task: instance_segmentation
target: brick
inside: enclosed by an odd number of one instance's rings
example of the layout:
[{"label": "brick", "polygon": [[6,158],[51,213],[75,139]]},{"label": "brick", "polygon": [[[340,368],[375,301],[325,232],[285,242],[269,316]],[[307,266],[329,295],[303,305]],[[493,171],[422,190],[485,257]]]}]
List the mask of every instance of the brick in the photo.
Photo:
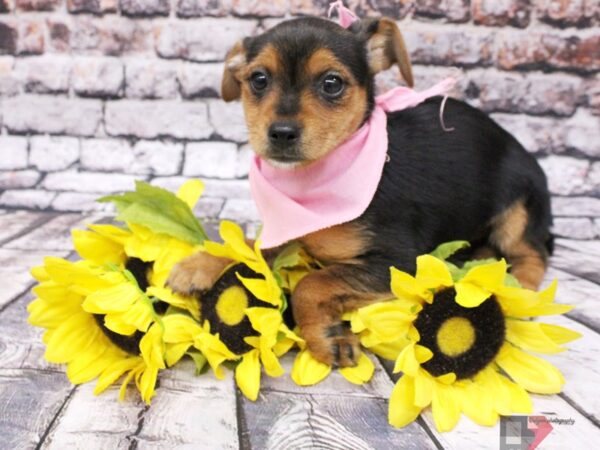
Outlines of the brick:
[{"label": "brick", "polygon": [[71,99],[59,97],[38,96],[30,94],[5,99],[2,104],[4,115],[4,124],[9,130],[19,133],[33,132],[40,133],[82,135],[93,135],[98,127],[102,117],[102,105],[99,100],[83,99]]},{"label": "brick", "polygon": [[531,153],[556,153],[564,151],[565,147],[564,141],[565,131],[563,125],[555,119],[543,117],[535,117],[511,114],[492,114],[491,117],[510,133],[514,135],[521,144]]},{"label": "brick", "polygon": [[600,117],[592,115],[583,109],[579,109],[577,113],[565,124],[567,132],[565,139],[565,146],[569,149],[574,149],[579,151],[590,157],[596,158],[600,158],[600,139],[597,138],[600,127]]},{"label": "brick", "polygon": [[476,100],[475,103],[479,108],[489,112],[518,112],[520,103],[523,98],[528,95],[527,90],[527,83],[524,77],[519,74],[508,74],[491,70],[473,70],[467,75],[471,84],[468,89],[468,95]]},{"label": "brick", "polygon": [[[205,187],[204,196],[215,198],[240,198],[251,199],[249,180],[232,180],[210,179],[203,180]],[[152,184],[175,192],[188,178],[179,176],[173,177],[157,177],[152,180]]]},{"label": "brick", "polygon": [[119,59],[106,57],[101,58],[93,57],[81,57],[76,59],[74,64],[72,84],[75,92],[79,95],[93,97],[117,97],[123,95],[124,81],[124,69],[123,64]]},{"label": "brick", "polygon": [[472,0],[472,12],[474,23],[489,26],[505,26],[509,25],[524,28],[529,24],[531,12],[531,0]]},{"label": "brick", "polygon": [[251,161],[254,155],[253,151],[249,144],[241,146],[238,152],[236,163],[236,167],[235,176],[239,178],[247,177],[249,172]]},{"label": "brick", "polygon": [[31,165],[44,172],[52,172],[67,169],[78,161],[80,156],[80,151],[79,140],[73,137],[41,136],[33,136],[30,141],[30,154],[29,161]]},{"label": "brick", "polygon": [[7,13],[13,10],[14,8],[14,1],[12,0],[0,0],[0,13]]},{"label": "brick", "polygon": [[109,204],[95,202],[102,194],[94,194],[71,192],[63,192],[57,194],[51,205],[51,209],[58,211],[77,212],[101,211],[112,212],[114,208]]},{"label": "brick", "polygon": [[569,116],[574,113],[582,94],[582,83],[580,78],[568,75],[556,74],[531,74],[526,77],[521,74],[509,74],[492,70],[474,70],[469,72],[468,77],[471,84],[468,90],[471,97],[477,99],[477,105],[486,111],[515,112],[525,112],[530,114],[539,115],[547,114],[565,116]]},{"label": "brick", "polygon": [[170,22],[157,29],[156,51],[159,56],[166,58],[178,58],[197,61],[210,61],[223,60],[227,51],[239,40],[252,34],[256,28],[256,22],[248,20],[202,18],[192,22],[188,21]]},{"label": "brick", "polygon": [[226,219],[238,222],[257,221],[261,221],[255,204],[252,200],[246,199],[231,198],[226,200],[223,208],[219,216],[220,219]]},{"label": "brick", "polygon": [[170,0],[119,0],[121,12],[125,15],[132,16],[145,16],[168,15],[170,11]]},{"label": "brick", "polygon": [[203,142],[201,143],[191,143],[187,145],[185,153],[185,163],[183,169],[183,175],[188,176],[196,176],[214,178],[234,178],[236,174],[237,148],[235,144],[223,142]]},{"label": "brick", "polygon": [[208,121],[207,108],[205,104],[163,100],[155,101],[131,100],[120,100],[106,103],[105,124],[107,134],[115,136],[134,136],[142,138],[171,137],[182,139],[206,139],[212,134],[213,130]]},{"label": "brick", "polygon": [[28,146],[27,139],[23,137],[11,136],[0,136],[0,152],[2,156],[0,159],[0,170],[10,170],[26,168],[27,167],[28,153]]},{"label": "brick", "polygon": [[18,171],[0,172],[0,189],[17,189],[34,187],[41,178],[41,174],[33,170],[22,170]]},{"label": "brick", "polygon": [[552,211],[554,216],[563,217],[600,217],[600,199],[591,197],[552,197]]},{"label": "brick", "polygon": [[181,88],[181,93],[185,98],[210,97],[218,97],[220,94],[221,79],[223,71],[223,63],[209,63],[199,64],[185,62],[180,67],[178,77]]},{"label": "brick", "polygon": [[552,194],[563,195],[582,194],[589,190],[589,186],[585,183],[590,167],[589,161],[565,156],[549,156],[549,157],[538,160],[547,175],[549,189]]},{"label": "brick", "polygon": [[594,77],[586,80],[584,89],[585,95],[585,101],[586,105],[590,107],[593,114],[600,115],[600,73]]},{"label": "brick", "polygon": [[521,111],[533,114],[553,114],[563,116],[570,116],[574,113],[582,94],[582,82],[580,78],[568,75],[564,75],[554,74],[550,75],[544,74],[527,75],[527,85],[526,90],[519,103]]},{"label": "brick", "polygon": [[16,70],[26,92],[45,93],[63,93],[68,92],[70,81],[72,65],[72,60],[64,56],[53,55],[49,56],[34,57],[18,60],[16,64]]},{"label": "brick", "polygon": [[[414,9],[414,0],[380,0],[376,2],[368,0],[350,0],[344,2],[346,6],[350,8],[360,17],[364,17],[368,15],[380,15],[398,19],[403,18]],[[327,13],[330,1],[328,0],[290,0],[290,10],[292,14],[303,15],[309,15],[325,17]],[[338,17],[333,17],[336,21]]]},{"label": "brick", "polygon": [[445,19],[449,22],[465,22],[469,20],[470,16],[470,7],[469,0],[423,0],[415,2],[415,15],[427,18],[441,18]]},{"label": "brick", "polygon": [[60,0],[16,0],[16,4],[17,8],[21,11],[53,11],[57,9],[61,2]]},{"label": "brick", "polygon": [[116,12],[118,5],[118,0],[68,0],[67,5],[69,12],[76,13],[91,13],[96,14]]},{"label": "brick", "polygon": [[592,221],[590,218],[561,218],[555,218],[552,230],[555,236],[573,239],[592,239],[597,235]]},{"label": "brick", "polygon": [[600,237],[600,219],[593,219],[594,232],[595,232],[596,237]]},{"label": "brick", "polygon": [[574,70],[589,72],[600,70],[600,34],[574,35],[551,33],[530,32],[532,33],[505,33],[499,37],[497,62],[500,67],[507,70],[548,68]]},{"label": "brick", "polygon": [[175,98],[178,94],[177,71],[177,66],[175,63],[152,59],[136,59],[127,62],[125,71],[126,85],[126,96],[133,98]]},{"label": "brick", "polygon": [[139,174],[160,175],[158,176],[173,175],[179,173],[183,159],[183,144],[170,142],[158,141],[148,141],[140,140],[133,146],[134,159],[133,163],[128,170],[129,173]]},{"label": "brick", "polygon": [[594,2],[597,9],[597,0],[537,0],[538,17],[543,21],[551,24],[565,27],[568,26],[585,26],[589,24],[593,16]]},{"label": "brick", "polygon": [[42,54],[45,48],[44,29],[43,22],[31,20],[19,19],[18,24],[18,34],[17,53],[22,55],[29,54]]},{"label": "brick", "polygon": [[56,195],[55,193],[36,189],[34,190],[25,189],[21,190],[5,190],[0,196],[0,205],[7,207],[16,208],[43,209],[47,209]]},{"label": "brick", "polygon": [[247,134],[247,129],[244,117],[242,106],[239,102],[226,103],[220,100],[213,100],[208,102],[209,108],[210,122],[218,135],[227,140],[232,140],[241,143],[248,141]]},{"label": "brick", "polygon": [[464,66],[485,65],[490,64],[493,47],[493,36],[483,30],[463,29],[452,27],[450,32],[445,26],[426,26],[413,24],[409,27],[403,28],[403,33],[406,43],[411,55],[411,61],[415,64],[454,65]]},{"label": "brick", "polygon": [[196,205],[193,210],[194,214],[201,220],[208,218],[212,218],[214,219],[218,218],[220,213],[223,208],[225,201],[224,199],[213,198],[202,196],[199,201]]},{"label": "brick", "polygon": [[105,16],[101,18],[93,18],[85,16],[77,16],[74,20],[70,34],[69,43],[71,49],[79,51],[90,51],[112,56],[118,56],[126,53],[147,51],[152,48],[153,36],[151,23],[144,21],[133,21],[127,18],[114,16]]},{"label": "brick", "polygon": [[178,0],[177,5],[177,15],[183,17],[197,17],[208,16],[221,17],[227,15],[231,10],[231,0]]},{"label": "brick", "polygon": [[63,172],[56,172],[48,174],[42,183],[45,188],[49,190],[62,191],[71,191],[91,193],[108,193],[119,192],[133,189],[135,180],[139,178],[131,175],[104,173],[65,171]]},{"label": "brick", "polygon": [[588,176],[588,183],[591,192],[595,193],[596,195],[600,194],[600,162],[594,162],[591,166]]},{"label": "brick", "polygon": [[11,56],[0,56],[0,96],[6,97],[15,95],[19,92],[20,86],[20,79],[14,68],[14,58]]},{"label": "brick", "polygon": [[0,54],[15,54],[17,49],[18,39],[18,31],[17,24],[13,21],[0,21]]},{"label": "brick", "polygon": [[81,168],[88,171],[115,172],[125,172],[131,165],[134,159],[131,147],[126,140],[114,139],[88,139],[81,142]]},{"label": "brick", "polygon": [[55,18],[50,18],[46,21],[48,32],[50,49],[56,52],[70,52],[70,45],[71,31],[69,17],[65,20],[60,17]]},{"label": "brick", "polygon": [[263,0],[232,0],[232,9],[236,16],[267,17],[280,17],[284,16],[288,8],[288,0],[271,0],[267,2]]}]

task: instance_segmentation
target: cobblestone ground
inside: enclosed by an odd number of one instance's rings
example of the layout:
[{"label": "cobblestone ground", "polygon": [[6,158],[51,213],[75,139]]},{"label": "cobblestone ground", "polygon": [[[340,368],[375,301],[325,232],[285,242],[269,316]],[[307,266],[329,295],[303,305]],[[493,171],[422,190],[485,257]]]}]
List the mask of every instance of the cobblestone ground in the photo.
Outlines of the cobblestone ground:
[{"label": "cobblestone ground", "polygon": [[[86,211],[99,208],[93,201],[99,195],[131,188],[135,179],[144,179],[163,186],[176,186],[187,176],[207,179],[207,199],[201,212],[204,216],[250,221],[258,220],[246,183],[249,152],[240,104],[224,104],[218,97],[222,61],[227,50],[239,39],[262,31],[284,19],[307,14],[324,16],[329,0],[0,0],[0,205],[6,207],[66,211]],[[397,19],[411,52],[418,87],[425,87],[447,75],[456,67],[461,79],[456,95],[487,111],[538,156],[550,179],[558,235],[587,240],[600,235],[600,0],[347,0],[347,4],[362,16],[380,14]],[[394,72],[380,76],[380,88],[396,84]]]}]

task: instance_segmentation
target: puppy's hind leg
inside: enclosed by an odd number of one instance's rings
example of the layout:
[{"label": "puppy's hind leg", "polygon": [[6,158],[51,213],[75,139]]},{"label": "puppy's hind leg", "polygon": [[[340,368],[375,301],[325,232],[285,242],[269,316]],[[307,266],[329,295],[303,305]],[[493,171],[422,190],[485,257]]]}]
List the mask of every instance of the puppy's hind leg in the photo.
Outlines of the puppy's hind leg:
[{"label": "puppy's hind leg", "polygon": [[223,271],[231,262],[229,259],[217,257],[201,251],[184,259],[173,267],[166,284],[175,292],[184,295],[192,295],[198,292],[203,292],[209,290],[217,280]]},{"label": "puppy's hind leg", "polygon": [[[511,272],[517,279],[523,287],[534,290],[538,289],[543,279],[547,266],[548,252],[545,247],[546,236],[541,236],[540,231],[536,234],[533,230],[531,217],[523,202],[519,200],[494,219],[492,225],[491,241],[506,258],[511,267]],[[547,231],[543,234],[549,235]]]}]

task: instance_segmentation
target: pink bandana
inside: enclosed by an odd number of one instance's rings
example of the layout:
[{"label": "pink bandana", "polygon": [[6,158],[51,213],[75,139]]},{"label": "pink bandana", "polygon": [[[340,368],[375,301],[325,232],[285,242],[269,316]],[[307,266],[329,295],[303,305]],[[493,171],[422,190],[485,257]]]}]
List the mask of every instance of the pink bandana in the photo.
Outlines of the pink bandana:
[{"label": "pink bandana", "polygon": [[[370,119],[358,130],[337,148],[321,159],[304,167],[289,169],[275,168],[256,155],[252,161],[249,177],[253,198],[257,205],[263,224],[261,239],[261,248],[272,248],[311,233],[356,219],[364,213],[374,196],[380,181],[387,156],[388,145],[386,112],[397,111],[416,106],[430,97],[446,93],[455,84],[455,79],[447,78],[426,91],[418,92],[406,87],[397,87],[378,97]],[[330,13],[337,8],[341,26],[348,27],[356,18],[353,13],[344,7],[341,0],[331,4]]]}]

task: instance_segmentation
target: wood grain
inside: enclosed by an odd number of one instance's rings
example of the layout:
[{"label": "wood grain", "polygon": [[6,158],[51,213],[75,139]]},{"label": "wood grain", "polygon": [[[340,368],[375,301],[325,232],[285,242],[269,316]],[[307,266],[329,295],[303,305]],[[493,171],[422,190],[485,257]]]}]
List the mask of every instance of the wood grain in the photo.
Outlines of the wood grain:
[{"label": "wood grain", "polygon": [[18,296],[25,292],[35,283],[29,272],[30,268],[41,264],[45,256],[65,256],[67,252],[47,251],[30,251],[24,252],[20,250],[0,248],[0,287],[0,309]]},{"label": "wood grain", "polygon": [[10,241],[4,247],[9,249],[30,250],[42,251],[63,250],[72,250],[71,229],[76,228],[84,229],[86,224],[95,222],[103,216],[102,214],[87,215],[75,214],[65,214],[54,218],[26,235]]},{"label": "wood grain", "polygon": [[596,283],[600,283],[600,253],[594,253],[590,250],[590,246],[583,246],[589,250],[585,252],[568,248],[577,245],[571,242],[568,247],[561,245],[557,245],[554,254],[550,260],[551,266],[565,271]]},{"label": "wood grain", "polygon": [[403,448],[426,449],[434,449],[435,445],[419,425],[414,423],[402,429],[395,429],[387,423],[387,401],[383,399],[354,396],[340,396],[309,394],[289,394],[274,392],[261,393],[256,403],[243,399],[242,404],[250,446],[254,450],[305,449],[351,449],[355,450]]},{"label": "wood grain", "polygon": [[22,449],[30,449],[35,447],[62,406],[65,400],[73,388],[62,372],[28,370],[0,369],[0,448],[13,450]]},{"label": "wood grain", "polygon": [[42,225],[46,222],[55,217],[55,214],[26,211],[15,211],[7,215],[5,210],[1,219],[0,234],[0,245],[4,244],[19,235],[24,234]]}]

